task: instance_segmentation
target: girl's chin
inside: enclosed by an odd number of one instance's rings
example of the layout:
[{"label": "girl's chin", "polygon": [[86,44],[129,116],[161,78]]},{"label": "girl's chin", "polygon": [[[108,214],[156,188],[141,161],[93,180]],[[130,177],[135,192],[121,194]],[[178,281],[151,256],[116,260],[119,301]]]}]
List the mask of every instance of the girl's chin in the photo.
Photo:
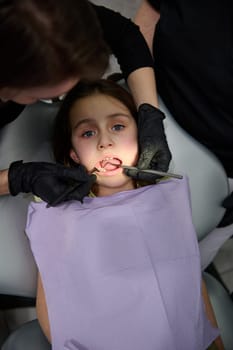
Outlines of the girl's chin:
[{"label": "girl's chin", "polygon": [[101,195],[110,195],[119,192],[123,191],[130,190],[134,189],[135,187],[133,180],[129,179],[115,179],[108,177],[109,178],[99,180],[97,179],[97,183],[98,193],[104,193]]}]

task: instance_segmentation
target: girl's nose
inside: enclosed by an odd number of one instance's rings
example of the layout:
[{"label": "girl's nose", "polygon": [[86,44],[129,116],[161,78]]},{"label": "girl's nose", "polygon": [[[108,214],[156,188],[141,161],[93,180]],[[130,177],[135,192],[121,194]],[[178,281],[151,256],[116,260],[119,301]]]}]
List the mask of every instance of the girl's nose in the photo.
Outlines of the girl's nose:
[{"label": "girl's nose", "polygon": [[110,147],[112,147],[113,144],[110,142],[106,143],[100,143],[98,146],[99,149],[104,149]]},{"label": "girl's nose", "polygon": [[98,144],[98,148],[101,149],[105,149],[109,147],[112,147],[113,145],[113,143],[110,137],[107,137],[106,135],[102,137],[101,137]]}]

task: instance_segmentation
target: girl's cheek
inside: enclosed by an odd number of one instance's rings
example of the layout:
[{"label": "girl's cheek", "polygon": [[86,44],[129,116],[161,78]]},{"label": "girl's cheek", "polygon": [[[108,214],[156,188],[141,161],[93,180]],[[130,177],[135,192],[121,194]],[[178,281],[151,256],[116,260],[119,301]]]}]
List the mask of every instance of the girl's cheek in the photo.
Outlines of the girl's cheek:
[{"label": "girl's cheek", "polygon": [[132,150],[138,151],[138,144],[136,140],[135,142],[135,139],[129,139],[125,141],[124,146],[125,147],[126,147]]},{"label": "girl's cheek", "polygon": [[128,137],[124,139],[125,140],[120,141],[126,145],[128,145],[132,147],[136,145],[137,143],[138,142],[134,139],[136,138]]},{"label": "girl's cheek", "polygon": [[96,154],[92,152],[92,150],[87,146],[82,145],[82,147],[77,148],[79,151],[80,160],[81,164],[85,166],[88,171],[93,169],[93,163],[96,163]]}]

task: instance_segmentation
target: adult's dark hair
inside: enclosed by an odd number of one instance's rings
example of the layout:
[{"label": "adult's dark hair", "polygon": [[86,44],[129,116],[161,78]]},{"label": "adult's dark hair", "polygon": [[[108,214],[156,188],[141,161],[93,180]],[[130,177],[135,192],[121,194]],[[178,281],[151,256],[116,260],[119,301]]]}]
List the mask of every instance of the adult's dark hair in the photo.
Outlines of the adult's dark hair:
[{"label": "adult's dark hair", "polygon": [[55,160],[60,163],[71,166],[75,165],[69,154],[72,147],[71,138],[70,111],[75,102],[80,99],[99,93],[112,97],[118,100],[124,104],[128,109],[136,121],[137,119],[137,110],[133,99],[129,92],[125,89],[116,83],[112,81],[104,79],[101,79],[96,81],[82,81],[77,84],[73,89],[71,89],[65,98],[57,115],[55,119],[54,131],[53,144],[53,149]]},{"label": "adult's dark hair", "polygon": [[25,88],[46,85],[54,85],[62,81],[76,76],[80,78],[95,79],[100,78],[107,66],[109,55],[109,50],[103,38],[102,30],[96,15],[90,3],[86,0],[0,0],[0,43],[1,47],[0,62],[0,88],[8,87],[17,88]]}]

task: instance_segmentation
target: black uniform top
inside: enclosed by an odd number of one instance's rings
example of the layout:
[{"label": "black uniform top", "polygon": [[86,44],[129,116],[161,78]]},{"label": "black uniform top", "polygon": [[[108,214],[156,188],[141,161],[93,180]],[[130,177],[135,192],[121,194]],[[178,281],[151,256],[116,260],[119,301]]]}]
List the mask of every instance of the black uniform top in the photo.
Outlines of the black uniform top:
[{"label": "black uniform top", "polygon": [[160,13],[160,18],[157,27],[153,45],[155,60],[156,79],[159,92],[170,111],[183,128],[214,152],[222,162],[229,176],[233,177],[233,0],[195,0],[191,1],[183,0],[148,0]]},{"label": "black uniform top", "polygon": [[130,73],[139,68],[146,67],[153,67],[153,60],[148,47],[140,31],[139,27],[134,24],[131,20],[124,17],[118,13],[105,7],[93,5],[95,9],[100,22],[102,27],[105,40],[108,44],[113,53],[117,58],[118,62],[126,79]]},{"label": "black uniform top", "polygon": [[[131,20],[126,18],[114,11],[101,6],[97,6],[93,4],[93,6],[96,12],[102,27],[104,37],[109,47],[117,58],[120,66],[125,78],[127,78],[130,73],[139,68],[146,67],[153,67],[153,60],[148,47],[138,27]],[[9,101],[6,105],[0,103],[0,128],[11,121],[16,118],[23,107]]]}]

